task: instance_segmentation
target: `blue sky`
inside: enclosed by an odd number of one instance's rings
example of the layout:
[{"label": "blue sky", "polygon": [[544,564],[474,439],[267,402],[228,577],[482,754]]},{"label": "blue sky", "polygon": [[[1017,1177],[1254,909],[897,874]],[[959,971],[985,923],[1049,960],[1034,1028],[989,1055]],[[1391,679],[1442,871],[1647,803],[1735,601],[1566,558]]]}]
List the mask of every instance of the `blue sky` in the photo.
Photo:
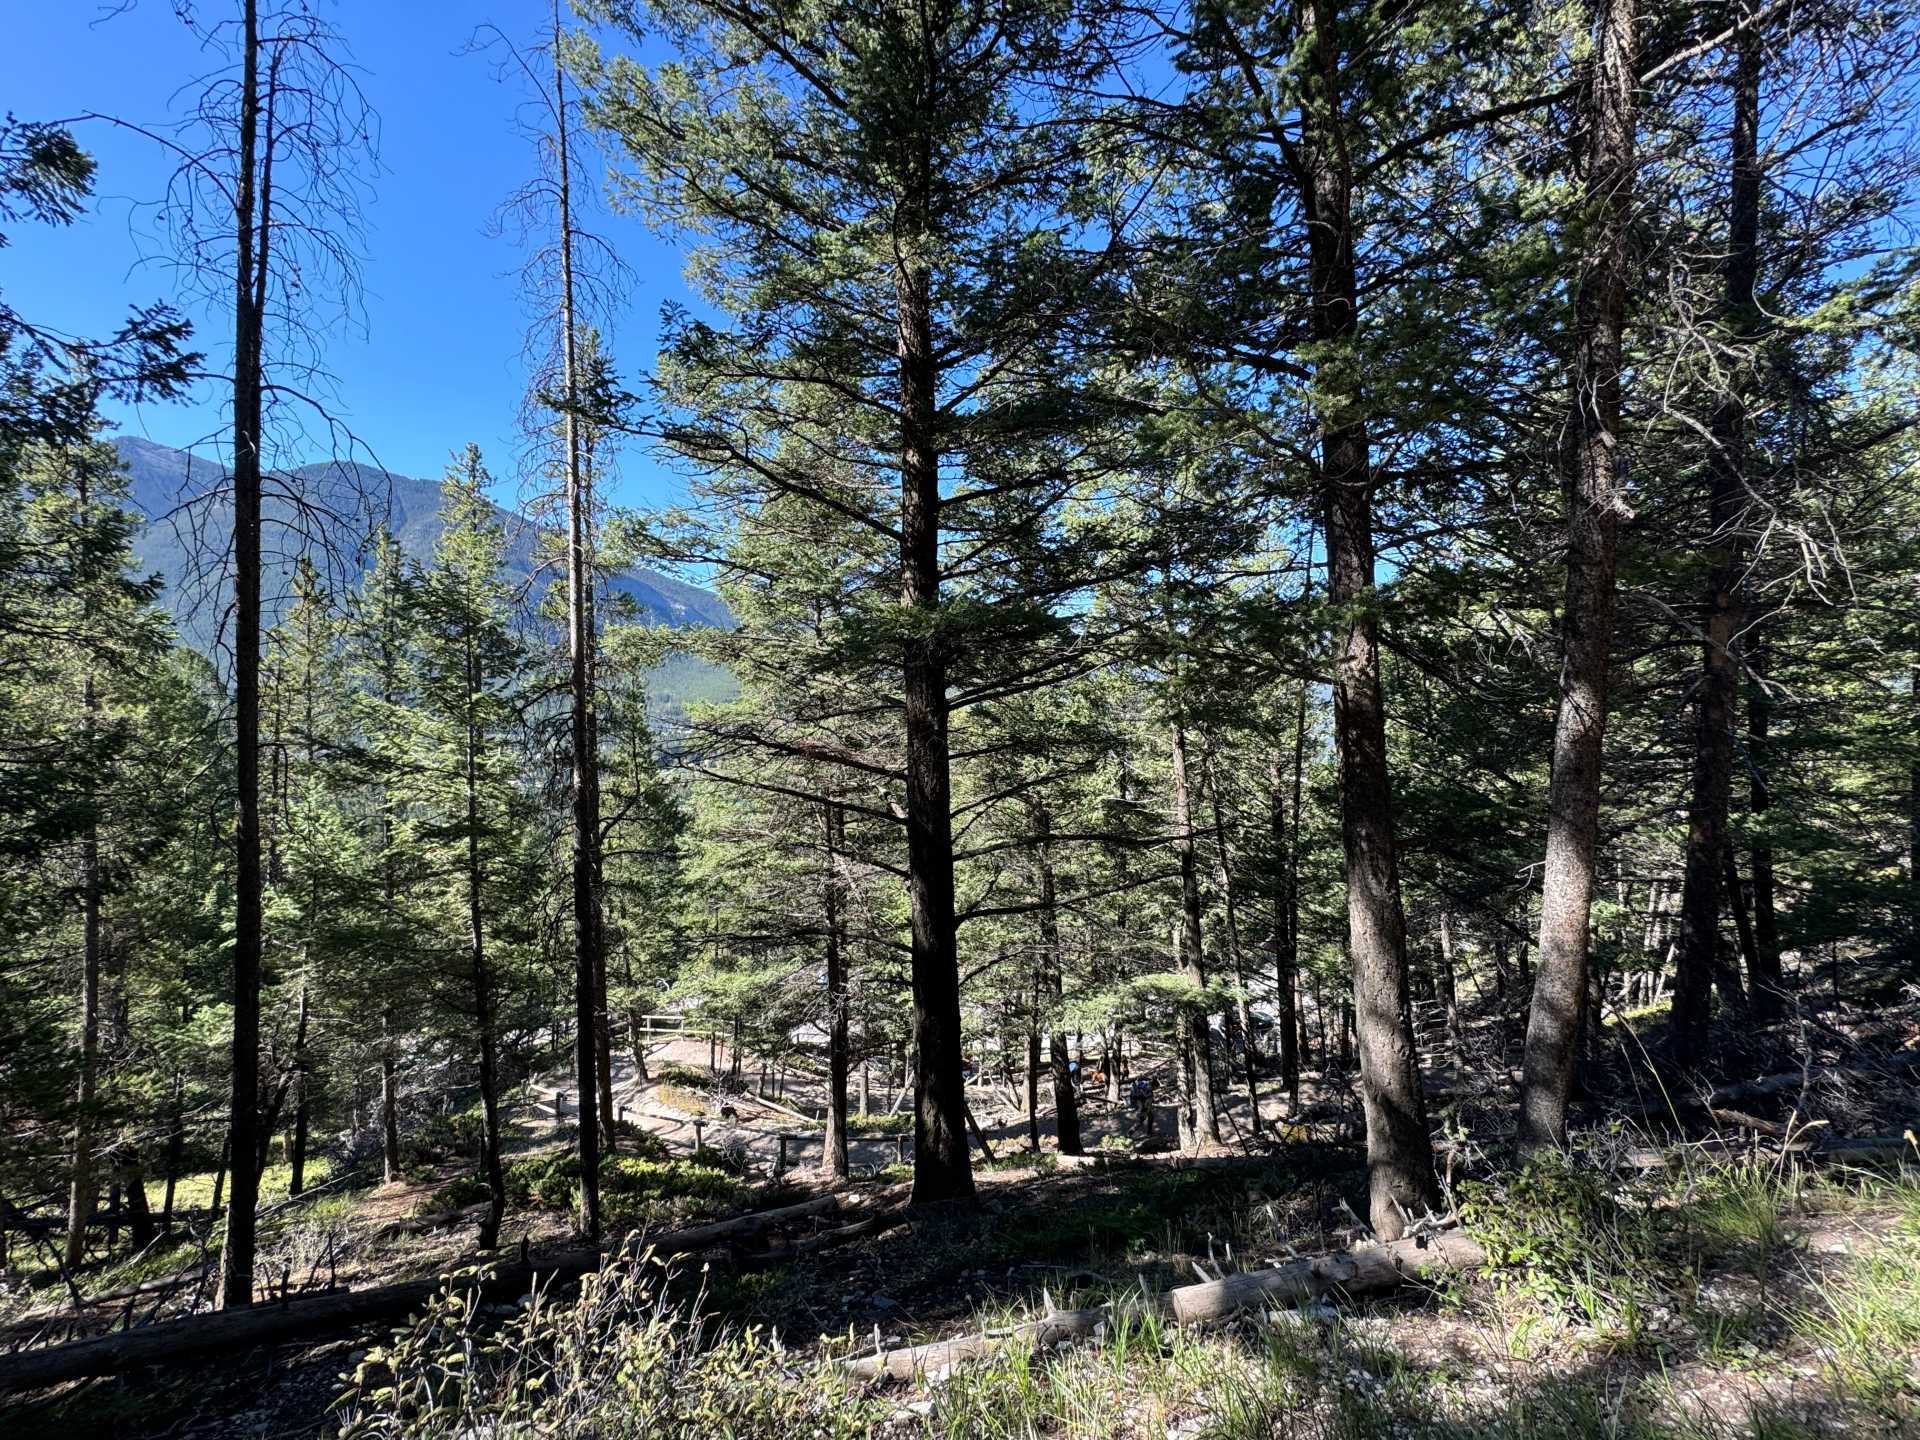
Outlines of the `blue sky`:
[{"label": "blue sky", "polygon": [[[348,41],[378,117],[381,169],[365,219],[365,335],[338,330],[328,335],[328,360],[346,420],[388,470],[415,475],[439,475],[449,451],[471,439],[482,446],[510,501],[518,406],[527,383],[522,340],[527,320],[517,276],[522,257],[511,239],[488,233],[490,219],[535,163],[513,119],[524,94],[484,56],[464,52],[477,27],[490,23],[520,40],[536,39],[549,7],[541,0],[316,0]],[[141,0],[124,15],[95,0],[7,6],[7,43],[0,47],[0,104],[21,119],[53,119],[96,110],[153,126],[178,113],[177,92],[211,64],[175,13],[175,0]],[[173,298],[167,271],[139,263],[156,246],[132,233],[134,204],[159,195],[172,166],[153,141],[91,124],[77,131],[99,164],[95,213],[67,230],[15,224],[0,257],[0,288],[23,314],[74,333],[99,335],[113,329],[131,302]],[[613,241],[636,275],[633,292],[611,328],[614,353],[629,382],[651,362],[662,300],[684,300],[679,255],[634,219],[607,214],[589,222]],[[217,430],[220,414],[211,396],[198,403],[149,405],[110,415],[119,427],[166,444],[185,444]],[[678,478],[632,448],[621,459],[611,499],[630,506],[672,501],[680,494]],[[218,356],[230,319],[192,313],[208,354]],[[233,8],[226,0],[196,0],[202,17],[218,18]]]}]

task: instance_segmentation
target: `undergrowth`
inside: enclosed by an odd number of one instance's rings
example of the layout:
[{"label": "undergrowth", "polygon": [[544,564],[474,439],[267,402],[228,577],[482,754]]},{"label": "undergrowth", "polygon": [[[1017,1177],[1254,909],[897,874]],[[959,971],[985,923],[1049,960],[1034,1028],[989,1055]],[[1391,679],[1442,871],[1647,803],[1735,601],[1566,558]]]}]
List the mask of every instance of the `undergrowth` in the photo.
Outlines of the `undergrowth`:
[{"label": "undergrowth", "polygon": [[[346,1435],[531,1434],[871,1438],[883,1440],[1273,1440],[1290,1436],[1343,1440],[1807,1440],[1826,1434],[1910,1435],[1920,1418],[1920,1186],[1909,1176],[1843,1175],[1811,1181],[1768,1163],[1720,1164],[1638,1179],[1551,1156],[1460,1193],[1466,1222],[1490,1252],[1491,1275],[1361,1308],[1345,1304],[1251,1313],[1212,1331],[1180,1329],[1117,1280],[1107,1293],[1111,1318],[1088,1342],[1043,1353],[1015,1340],[935,1383],[853,1385],[841,1357],[873,1341],[854,1336],[787,1351],[771,1332],[719,1322],[713,1309],[742,1314],[790,1279],[783,1273],[718,1277],[712,1294],[666,1284],[665,1268],[630,1254],[571,1303],[542,1302],[491,1320],[462,1298],[459,1276],[429,1311],[352,1375],[342,1407]],[[982,1258],[1081,1249],[1112,1255],[1260,1231],[1261,1189],[1284,1182],[1284,1165],[1265,1170],[1124,1170],[1093,1210],[1065,1210],[984,1239]],[[1008,1336],[1039,1307],[1007,1298],[976,1312],[970,1327]],[[1861,1245],[1807,1249],[1807,1231],[1839,1220],[1860,1227]]]}]

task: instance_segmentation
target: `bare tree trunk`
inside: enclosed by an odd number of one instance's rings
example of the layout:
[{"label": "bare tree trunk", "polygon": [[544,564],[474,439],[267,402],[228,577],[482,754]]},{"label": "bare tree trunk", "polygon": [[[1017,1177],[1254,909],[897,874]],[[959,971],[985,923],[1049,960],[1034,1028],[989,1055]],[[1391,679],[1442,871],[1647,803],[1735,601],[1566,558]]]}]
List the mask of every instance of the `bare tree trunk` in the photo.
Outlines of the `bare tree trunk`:
[{"label": "bare tree trunk", "polygon": [[[1703,605],[1704,671],[1696,705],[1697,724],[1674,1005],[1675,1058],[1689,1069],[1703,1062],[1709,1016],[1708,987],[1718,943],[1719,915],[1716,901],[1726,846],[1738,686],[1734,646],[1745,624],[1743,523],[1746,485],[1746,409],[1739,379],[1724,388],[1712,416],[1709,568]],[[1725,264],[1724,322],[1735,344],[1751,343],[1761,323],[1755,301],[1761,173],[1758,156],[1760,36],[1749,26],[1738,36],[1732,99],[1728,246]]]},{"label": "bare tree trunk", "polygon": [[1305,13],[1310,48],[1301,146],[1311,173],[1307,189],[1308,263],[1313,290],[1312,327],[1314,339],[1338,357],[1320,366],[1314,380],[1324,392],[1320,474],[1329,575],[1329,599],[1347,618],[1335,662],[1334,707],[1362,1099],[1367,1123],[1370,1221],[1382,1240],[1398,1239],[1408,1221],[1439,1202],[1418,1059],[1409,1017],[1406,940],[1392,811],[1377,623],[1374,607],[1373,472],[1357,360],[1350,352],[1358,336],[1358,289],[1352,204],[1354,177],[1347,136],[1336,0],[1310,0]]},{"label": "bare tree trunk", "polygon": [[601,1091],[598,1077],[601,964],[598,898],[594,886],[599,821],[595,809],[597,767],[591,720],[592,581],[587,552],[588,499],[581,451],[572,242],[568,104],[560,52],[560,14],[555,0],[553,18],[555,119],[560,239],[563,414],[563,438],[566,455],[572,852],[572,914],[575,951],[575,1056],[578,1097],[577,1153],[580,1164],[579,1208],[583,1233],[597,1242],[602,1226],[599,1189]]},{"label": "bare tree trunk", "polygon": [[[828,1035],[828,1087],[822,1173],[833,1180],[844,1181],[849,1177],[848,1136],[848,1100],[850,1007],[839,859],[844,843],[844,811],[830,800],[823,808],[826,869],[823,887],[827,971]],[[865,1067],[862,1071],[862,1113],[865,1113]]]},{"label": "bare tree trunk", "polygon": [[211,1214],[217,1217],[222,1213],[222,1203],[231,1156],[231,1138],[223,1140],[222,1153],[216,1169],[216,1178],[211,1199]]},{"label": "bare tree trunk", "polygon": [[[1909,790],[1907,902],[1908,940],[1910,951],[1920,957],[1920,752],[1909,764],[1908,781]],[[1920,729],[1920,665],[1909,670],[1909,710],[1914,713],[1911,723]]]},{"label": "bare tree trunk", "polygon": [[239,91],[235,196],[235,348],[232,387],[232,474],[235,571],[233,637],[236,766],[235,923],[233,942],[233,1023],[228,1124],[232,1179],[221,1257],[223,1305],[229,1309],[252,1304],[259,1176],[251,1161],[259,1148],[259,1060],[263,901],[259,770],[262,529],[263,314],[271,227],[271,144],[261,151],[260,39],[257,0],[242,0],[242,73]]},{"label": "bare tree trunk", "polygon": [[164,1159],[164,1185],[161,1220],[162,1227],[171,1230],[176,1186],[183,1158],[185,1138],[185,1120],[183,1102],[183,1077],[176,1071],[174,1081],[172,1103],[172,1117]]},{"label": "bare tree trunk", "polygon": [[[94,1207],[96,1190],[92,1154],[96,1134],[95,1115],[99,1059],[99,999],[102,940],[102,891],[98,815],[90,813],[81,844],[82,968],[79,1063],[72,1148],[65,1264],[70,1271],[78,1268],[84,1257],[85,1235]],[[88,756],[90,808],[96,801],[93,754],[99,706],[92,669],[87,670],[82,681],[83,743]],[[90,499],[85,464],[79,466],[79,505],[84,525]]]},{"label": "bare tree trunk", "polygon": [[1080,1155],[1083,1151],[1074,1075],[1066,1035],[1057,1013],[1064,996],[1063,957],[1056,905],[1056,881],[1050,853],[1051,815],[1044,801],[1036,797],[1030,802],[1036,837],[1036,855],[1040,884],[1040,906],[1038,918],[1049,999],[1056,1013],[1049,1031],[1049,1052],[1055,1104],[1056,1148],[1060,1154]]},{"label": "bare tree trunk", "polygon": [[1761,966],[1757,950],[1756,939],[1732,847],[1728,845],[1723,851],[1722,878],[1729,909],[1733,917],[1741,958],[1744,963],[1750,987],[1757,993],[1762,983]]},{"label": "bare tree trunk", "polygon": [[1756,623],[1749,631],[1748,667],[1753,679],[1747,713],[1750,802],[1755,828],[1750,854],[1757,968],[1754,979],[1752,1000],[1757,1018],[1764,1023],[1778,1019],[1784,1007],[1784,981],[1777,921],[1773,848],[1765,826],[1772,799],[1768,769],[1772,700],[1765,686],[1771,652]]},{"label": "bare tree trunk", "polygon": [[1039,993],[1039,974],[1034,973],[1026,1039],[1025,1092],[1026,1117],[1030,1150],[1037,1152],[1041,1149],[1041,1136],[1038,1116],[1039,1076],[1041,1061],[1041,1043],[1038,1012],[1041,997]]},{"label": "bare tree trunk", "polygon": [[1276,756],[1269,770],[1270,830],[1274,859],[1274,891],[1271,898],[1274,914],[1273,943],[1276,965],[1276,1026],[1281,1077],[1297,1107],[1300,1064],[1300,1026],[1297,953],[1290,925],[1291,891],[1288,858],[1288,833],[1286,803],[1283,797],[1280,766]]},{"label": "bare tree trunk", "polygon": [[[465,655],[467,663],[465,785],[466,825],[466,881],[471,977],[480,1050],[480,1085],[482,1098],[484,1163],[490,1191],[489,1211],[478,1236],[481,1251],[496,1248],[504,1215],[506,1197],[499,1116],[497,1042],[493,1010],[492,982],[486,956],[483,901],[484,873],[479,846],[480,824],[478,775],[479,737],[475,707],[480,689],[477,661],[470,637]],[[584,1091],[579,1096],[582,1129],[592,1129],[592,1094]]]},{"label": "bare tree trunk", "polygon": [[[946,642],[939,633],[941,501],[930,255],[934,160],[931,135],[921,133],[911,147],[910,173],[903,177],[895,243],[898,248],[897,309],[900,388],[902,606],[910,613],[903,665],[907,832],[915,1044],[917,1063],[913,1204],[974,1197],[968,1142],[962,1060],[949,753]],[[936,83],[936,63],[929,55],[926,84]]]},{"label": "bare tree trunk", "polygon": [[1568,559],[1564,607],[1562,676],[1553,750],[1539,936],[1540,954],[1527,1031],[1519,1141],[1524,1149],[1564,1144],[1587,979],[1609,673],[1616,595],[1616,547],[1626,458],[1619,447],[1622,361],[1630,222],[1636,176],[1635,0],[1589,0],[1595,51],[1589,65],[1584,190],[1589,216],[1576,305],[1571,405],[1568,423]]},{"label": "bare tree trunk", "polygon": [[1216,877],[1222,896],[1227,947],[1235,975],[1237,991],[1233,1012],[1236,1019],[1249,1099],[1251,1133],[1256,1137],[1262,1133],[1257,1067],[1259,1055],[1248,994],[1246,967],[1240,940],[1233,876],[1233,868],[1216,777],[1209,776],[1209,791],[1215,836]]},{"label": "bare tree trunk", "polygon": [[293,1066],[294,1105],[294,1125],[289,1147],[289,1198],[296,1197],[303,1193],[309,1121],[307,1075],[307,1041],[309,1010],[308,987],[303,978],[299,995]]},{"label": "bare tree trunk", "polygon": [[131,1247],[136,1253],[145,1249],[156,1237],[157,1229],[145,1191],[145,1172],[140,1151],[135,1145],[124,1146],[119,1159],[118,1171],[128,1211]]},{"label": "bare tree trunk", "polygon": [[1442,907],[1439,919],[1439,950],[1441,962],[1440,981],[1440,998],[1445,1009],[1446,1025],[1453,1061],[1457,1069],[1464,1069],[1466,1062],[1465,1047],[1458,1006],[1457,983],[1450,911]]},{"label": "bare tree trunk", "polygon": [[[1176,717],[1171,730],[1173,828],[1181,875],[1181,908],[1178,932],[1178,972],[1198,990],[1206,984],[1195,834],[1184,725]],[[1207,1009],[1196,1000],[1183,1005],[1178,1037],[1180,1082],[1179,1139],[1182,1150],[1190,1151],[1221,1140],[1212,1069],[1211,1025]]]},{"label": "bare tree trunk", "polygon": [[381,1106],[383,1181],[390,1184],[399,1178],[402,1166],[402,1156],[398,1124],[396,1060],[390,1013],[383,1014],[380,1058],[381,1070]]}]

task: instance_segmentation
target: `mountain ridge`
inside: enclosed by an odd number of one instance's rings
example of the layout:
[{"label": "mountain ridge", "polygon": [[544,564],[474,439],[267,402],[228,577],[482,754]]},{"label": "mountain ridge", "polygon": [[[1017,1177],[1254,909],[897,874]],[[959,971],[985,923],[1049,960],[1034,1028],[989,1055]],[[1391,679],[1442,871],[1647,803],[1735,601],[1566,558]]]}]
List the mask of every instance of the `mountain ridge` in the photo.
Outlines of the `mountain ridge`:
[{"label": "mountain ridge", "polygon": [[[425,565],[441,532],[439,483],[349,461],[330,461],[273,471],[262,506],[268,534],[263,537],[265,624],[275,623],[287,599],[298,556],[314,556],[335,590],[356,588],[369,561],[369,544],[377,524],[384,523],[406,557]],[[110,441],[124,464],[131,504],[142,518],[131,543],[139,569],[162,578],[161,599],[184,642],[209,653],[215,647],[230,592],[223,578],[207,576],[206,557],[231,540],[230,504],[224,494],[227,467],[186,451],[133,435],[116,435]],[[642,621],[676,628],[732,628],[735,619],[719,595],[638,566],[609,577],[608,591],[631,601]],[[731,689],[731,679],[720,668],[682,655],[655,669],[652,680],[669,709]],[[506,536],[505,569],[518,590],[539,584],[541,567],[536,551],[544,527],[489,500]]]}]

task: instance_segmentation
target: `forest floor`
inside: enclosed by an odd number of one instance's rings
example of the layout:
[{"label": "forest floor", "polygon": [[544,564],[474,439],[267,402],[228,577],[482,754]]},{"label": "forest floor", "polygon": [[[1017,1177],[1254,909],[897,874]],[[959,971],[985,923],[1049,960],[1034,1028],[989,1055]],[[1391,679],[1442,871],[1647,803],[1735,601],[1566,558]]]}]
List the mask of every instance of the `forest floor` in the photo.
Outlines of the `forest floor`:
[{"label": "forest floor", "polygon": [[[1027,1437],[1253,1440],[1257,1436],[1715,1436],[1920,1435],[1920,1152],[1890,1155],[1889,1167],[1805,1169],[1760,1141],[1721,1155],[1677,1147],[1665,1168],[1616,1170],[1620,1137],[1597,1143],[1582,1166],[1511,1172],[1458,1143],[1451,1199],[1496,1263],[1488,1273],[1369,1300],[1318,1302],[1190,1332],[1146,1316],[1114,1325],[1086,1344],[1038,1356],[1016,1346],[948,1375],[852,1386],[834,1357],[1013,1325],[1034,1314],[1272,1265],[1353,1243],[1364,1161],[1335,1120],[1189,1166],[1170,1156],[1110,1154],[1105,1164],[1069,1167],[1024,1149],[1025,1124],[976,1099],[996,1162],[978,1162],[979,1207],[913,1213],[904,1226],[799,1258],[761,1255],[769,1240],[686,1259],[659,1293],[643,1280],[630,1313],[597,1309],[595,1342],[618,1354],[668,1314],[706,1316],[698,1349],[730,1357],[724,1377],[700,1370],[635,1429],[638,1400],[578,1383],[558,1434]],[[287,1436],[337,1433],[473,1433],[514,1426],[477,1386],[438,1428],[397,1416],[363,1392],[343,1411],[349,1376],[396,1331],[381,1324],[314,1340],[86,1382],[0,1404],[5,1435]],[[622,1091],[631,1113],[652,1108],[672,1159],[631,1159],[630,1215],[650,1230],[787,1203],[820,1190],[808,1155],[786,1176],[762,1181],[714,1167],[736,1142],[765,1166],[750,1130],[799,1134],[797,1119],[697,1086],[684,1068]],[[450,1161],[394,1185],[355,1186],[348,1175],[264,1224],[263,1269],[357,1287],[449,1272],[472,1260],[470,1227],[380,1239],[381,1226],[458,1201],[464,1161]],[[516,1198],[506,1237],[539,1253],[566,1247],[565,1122],[526,1108],[515,1115]],[[847,1210],[871,1212],[898,1202],[893,1139],[859,1141]],[[89,1295],[151,1278],[204,1253],[188,1248],[87,1274]],[[59,1298],[46,1279],[17,1289],[0,1321],[45,1313]],[[1309,1079],[1301,1112],[1339,1114],[1346,1083],[1337,1075]],[[1089,1136],[1124,1131],[1125,1113],[1089,1092],[1083,1105]],[[1880,1110],[1914,1116],[1913,1094],[1879,1086]],[[705,1153],[681,1132],[702,1106]],[[698,1414],[667,1413],[695,1390],[707,1396]],[[845,1217],[807,1222],[823,1233]]]}]

